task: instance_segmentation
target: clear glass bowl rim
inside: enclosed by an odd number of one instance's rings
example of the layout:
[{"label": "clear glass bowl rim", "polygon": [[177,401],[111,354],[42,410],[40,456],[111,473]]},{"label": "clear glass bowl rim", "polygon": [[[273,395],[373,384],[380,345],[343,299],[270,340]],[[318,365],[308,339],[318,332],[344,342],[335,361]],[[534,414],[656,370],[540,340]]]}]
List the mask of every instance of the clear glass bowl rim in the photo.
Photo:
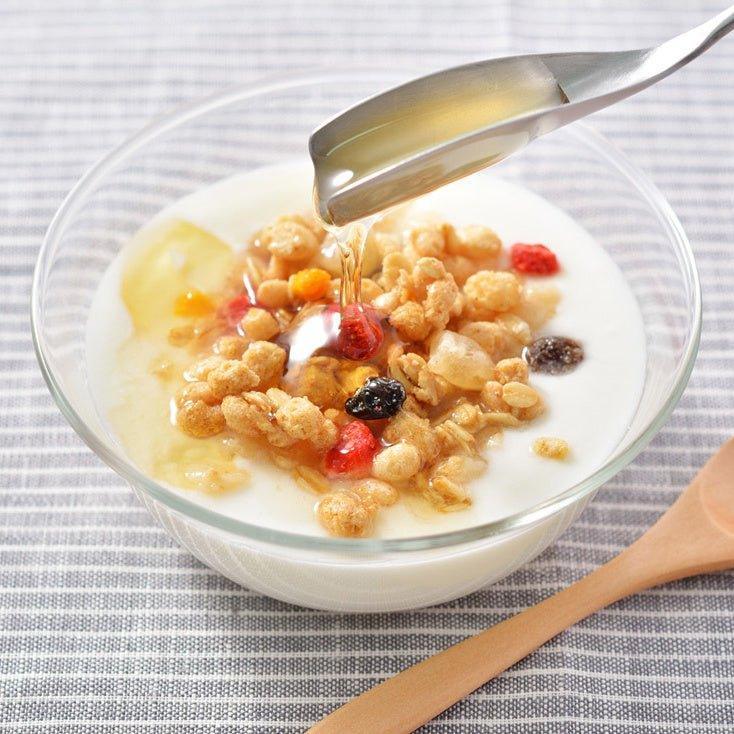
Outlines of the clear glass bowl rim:
[{"label": "clear glass bowl rim", "polygon": [[50,223],[38,255],[31,290],[31,329],[34,348],[43,376],[56,403],[74,430],[101,459],[128,482],[171,510],[216,530],[243,538],[290,548],[356,555],[400,552],[452,547],[489,538],[497,539],[541,522],[585,498],[627,465],[647,446],[668,417],[682,395],[693,368],[700,340],[702,311],[700,283],[691,246],[675,213],[652,181],[603,136],[583,123],[576,123],[564,129],[607,162],[632,185],[651,208],[674,248],[678,263],[689,287],[692,304],[691,327],[672,386],[657,413],[629,446],[586,478],[555,497],[497,521],[445,533],[405,538],[373,539],[346,539],[298,534],[251,524],[207,509],[159,484],[144,474],[123,455],[106,446],[80,416],[65,395],[51,365],[42,333],[42,286],[67,223],[82,204],[86,194],[119,163],[158,136],[184,123],[231,104],[264,94],[311,84],[359,79],[400,78],[395,70],[350,68],[337,71],[315,69],[298,74],[283,74],[240,85],[181,106],[156,118],[97,162],[70,191]]}]

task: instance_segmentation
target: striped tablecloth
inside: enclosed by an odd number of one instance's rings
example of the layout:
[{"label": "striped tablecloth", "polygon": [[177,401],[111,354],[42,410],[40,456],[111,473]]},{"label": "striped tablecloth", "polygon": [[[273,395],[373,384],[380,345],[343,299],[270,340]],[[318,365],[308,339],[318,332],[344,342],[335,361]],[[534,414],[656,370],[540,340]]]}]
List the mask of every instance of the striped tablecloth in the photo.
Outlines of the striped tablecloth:
[{"label": "striped tablecloth", "polygon": [[[669,504],[708,455],[733,432],[734,249],[734,38],[725,40],[677,76],[595,118],[595,124],[648,171],[673,204],[693,242],[702,276],[706,306],[702,351],[691,383],[676,412],[649,449],[607,486],[560,542],[524,569],[486,591],[440,607],[391,615],[337,615],[294,608],[237,587],[196,562],[159,529],[116,476],[91,454],[57,413],[37,370],[29,337],[28,300],[32,268],[44,230],[66,191],[94,160],[157,113],[181,101],[274,71],[343,63],[440,67],[488,55],[525,51],[611,49],[651,45],[720,11],[721,2],[620,0],[371,0],[211,0],[1,0],[0,5],[0,620],[0,732],[191,734],[301,731],[335,705],[393,672],[543,598],[599,565],[640,535]],[[726,573],[669,585],[618,604],[564,634],[425,728],[425,732],[729,732],[734,730],[734,575]]]}]

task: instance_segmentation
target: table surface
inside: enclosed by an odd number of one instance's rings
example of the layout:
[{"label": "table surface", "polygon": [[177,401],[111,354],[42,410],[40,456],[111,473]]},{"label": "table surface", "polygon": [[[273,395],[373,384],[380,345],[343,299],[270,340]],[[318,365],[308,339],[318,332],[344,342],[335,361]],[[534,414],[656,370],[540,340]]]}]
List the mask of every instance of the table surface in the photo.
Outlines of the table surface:
[{"label": "table surface", "polygon": [[[673,78],[595,118],[593,123],[650,174],[677,211],[692,241],[703,280],[705,312],[702,348],[690,385],[671,419],[645,453],[602,489],[578,522],[540,558],[492,588],[438,607],[399,614],[343,615],[301,610],[242,589],[204,567],[173,543],[144,511],[120,479],[91,454],[63,420],[45,389],[32,352],[27,311],[32,268],[46,226],[68,189],[95,160],[157,113],[179,103],[271,72],[341,64],[441,67],[489,55],[536,51],[606,49],[649,46],[720,11],[723,2],[619,0],[419,0],[358,2],[354,0],[180,0],[176,1],[4,0],[0,5],[0,632],[0,732],[191,734],[301,731],[336,705],[394,672],[563,588],[631,543],[667,508],[709,454],[732,433],[734,418],[734,317],[734,261],[730,255],[734,228],[734,38],[725,40]],[[576,626],[421,730],[430,732],[730,732],[734,721],[734,574],[724,573],[673,584],[628,599]]]}]

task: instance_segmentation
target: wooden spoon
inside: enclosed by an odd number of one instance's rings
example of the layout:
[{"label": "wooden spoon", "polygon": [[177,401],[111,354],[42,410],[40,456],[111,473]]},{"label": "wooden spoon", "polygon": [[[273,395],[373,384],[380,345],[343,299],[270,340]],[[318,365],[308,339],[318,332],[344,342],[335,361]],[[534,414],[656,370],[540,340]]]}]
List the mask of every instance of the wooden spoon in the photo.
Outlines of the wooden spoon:
[{"label": "wooden spoon", "polygon": [[405,734],[415,730],[567,628],[598,610],[636,592],[674,580],[734,567],[734,439],[729,439],[706,464],[669,510],[637,541],[609,562],[569,587],[534,606],[409,668],[371,689],[339,708],[309,730],[313,734]]}]

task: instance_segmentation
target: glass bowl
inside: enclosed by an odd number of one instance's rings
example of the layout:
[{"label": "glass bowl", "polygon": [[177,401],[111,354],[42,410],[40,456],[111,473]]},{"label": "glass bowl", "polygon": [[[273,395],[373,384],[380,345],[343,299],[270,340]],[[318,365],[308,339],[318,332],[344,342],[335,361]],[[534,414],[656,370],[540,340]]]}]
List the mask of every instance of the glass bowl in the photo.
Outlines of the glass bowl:
[{"label": "glass bowl", "polygon": [[85,328],[94,290],[109,263],[140,226],[173,201],[221,178],[305,155],[309,133],[323,121],[358,100],[404,80],[404,74],[379,71],[339,71],[276,79],[238,88],[182,108],[153,122],[98,163],[73,189],[51,223],[39,255],[32,291],[32,329],[39,363],[52,394],[69,422],[95,453],[124,478],[163,527],[201,561],[239,583],[282,600],[331,610],[380,611],[419,607],[455,598],[499,579],[540,553],[575,519],[600,486],[633,459],[655,435],[678,400],[691,372],[699,340],[701,310],[699,282],[690,246],[676,216],[650,180],[602,137],[578,123],[547,136],[495,167],[498,174],[532,189],[563,209],[590,232],[621,268],[638,300],[646,331],[647,361],[643,392],[633,419],[615,451],[597,471],[559,495],[499,521],[447,533],[404,539],[342,539],[300,535],[257,526],[212,511],[150,479],[130,462],[102,425],[89,390],[85,354]]}]

